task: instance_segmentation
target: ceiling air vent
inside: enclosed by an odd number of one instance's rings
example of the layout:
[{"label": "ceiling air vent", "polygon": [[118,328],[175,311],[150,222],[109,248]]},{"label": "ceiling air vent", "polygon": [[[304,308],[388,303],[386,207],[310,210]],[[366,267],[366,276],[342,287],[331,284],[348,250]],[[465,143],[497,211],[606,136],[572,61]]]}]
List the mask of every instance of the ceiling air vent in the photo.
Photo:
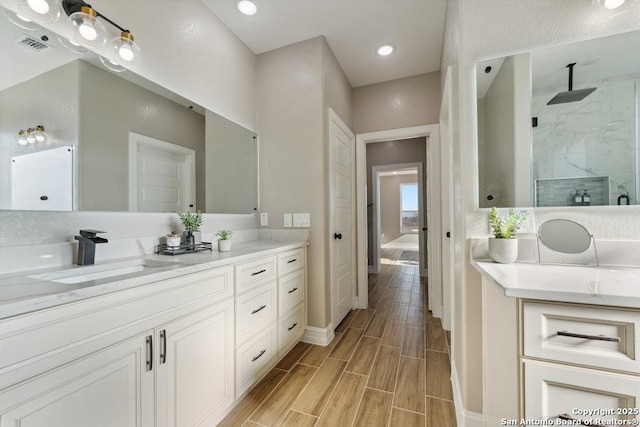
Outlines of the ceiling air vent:
[{"label": "ceiling air vent", "polygon": [[51,46],[41,40],[28,35],[24,34],[20,36],[14,41],[18,44],[36,52],[40,52],[46,49],[51,48]]}]

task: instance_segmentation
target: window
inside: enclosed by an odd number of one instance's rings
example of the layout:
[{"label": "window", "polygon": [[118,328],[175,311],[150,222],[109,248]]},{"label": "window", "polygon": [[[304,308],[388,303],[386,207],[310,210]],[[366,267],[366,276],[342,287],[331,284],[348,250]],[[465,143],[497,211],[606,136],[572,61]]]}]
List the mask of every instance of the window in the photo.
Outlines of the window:
[{"label": "window", "polygon": [[418,191],[418,183],[412,183],[410,184],[400,184],[400,204],[401,206],[400,211],[400,229],[401,233],[417,233],[419,229]]}]

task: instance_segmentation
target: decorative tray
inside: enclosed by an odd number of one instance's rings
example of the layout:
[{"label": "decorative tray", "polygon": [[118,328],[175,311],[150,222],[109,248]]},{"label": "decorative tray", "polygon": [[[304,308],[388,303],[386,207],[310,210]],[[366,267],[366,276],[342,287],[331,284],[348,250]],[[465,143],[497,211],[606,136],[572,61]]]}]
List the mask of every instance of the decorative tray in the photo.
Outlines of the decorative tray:
[{"label": "decorative tray", "polygon": [[182,244],[178,246],[169,246],[166,244],[161,244],[155,247],[155,254],[176,255],[180,254],[197,252],[207,250],[212,251],[212,243],[208,242],[201,242],[201,243],[192,245],[186,244]]}]

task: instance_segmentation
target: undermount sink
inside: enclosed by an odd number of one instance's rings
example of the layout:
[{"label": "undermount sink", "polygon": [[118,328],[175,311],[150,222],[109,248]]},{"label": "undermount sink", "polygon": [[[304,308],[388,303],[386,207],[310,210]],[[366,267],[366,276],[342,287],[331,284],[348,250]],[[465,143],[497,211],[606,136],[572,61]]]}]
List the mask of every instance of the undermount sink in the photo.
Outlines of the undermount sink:
[{"label": "undermount sink", "polygon": [[80,267],[59,271],[37,275],[29,276],[30,278],[39,279],[66,284],[73,284],[103,279],[114,278],[126,275],[142,275],[152,273],[164,269],[168,270],[182,266],[182,264],[172,261],[162,261],[142,259],[133,260],[89,266]]}]

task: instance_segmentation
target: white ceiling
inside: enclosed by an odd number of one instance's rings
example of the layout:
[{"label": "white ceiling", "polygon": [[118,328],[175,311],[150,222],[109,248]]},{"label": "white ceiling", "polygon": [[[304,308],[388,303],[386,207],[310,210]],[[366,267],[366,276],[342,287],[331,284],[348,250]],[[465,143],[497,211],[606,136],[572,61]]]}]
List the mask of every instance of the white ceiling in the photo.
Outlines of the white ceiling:
[{"label": "white ceiling", "polygon": [[[202,0],[248,47],[258,54],[322,35],[324,36],[353,87],[361,86],[439,70],[443,37],[446,0],[257,0],[259,11],[255,16],[244,16],[235,8],[236,0]],[[381,44],[393,44],[397,50],[389,57],[380,57],[375,52]]]}]

